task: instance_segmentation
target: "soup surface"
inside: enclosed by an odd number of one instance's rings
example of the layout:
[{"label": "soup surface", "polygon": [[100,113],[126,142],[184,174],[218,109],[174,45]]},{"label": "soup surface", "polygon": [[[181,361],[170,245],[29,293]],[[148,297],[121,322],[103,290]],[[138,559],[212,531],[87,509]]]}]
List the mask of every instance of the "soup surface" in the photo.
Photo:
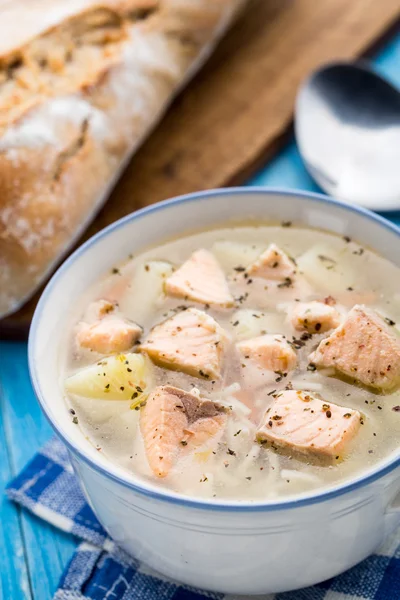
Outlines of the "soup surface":
[{"label": "soup surface", "polygon": [[76,307],[62,369],[65,397],[73,421],[94,447],[113,463],[147,481],[194,497],[255,501],[285,497],[332,485],[356,476],[399,449],[400,434],[400,269],[352,240],[286,223],[279,226],[237,226],[195,233],[129,257],[91,288]]}]

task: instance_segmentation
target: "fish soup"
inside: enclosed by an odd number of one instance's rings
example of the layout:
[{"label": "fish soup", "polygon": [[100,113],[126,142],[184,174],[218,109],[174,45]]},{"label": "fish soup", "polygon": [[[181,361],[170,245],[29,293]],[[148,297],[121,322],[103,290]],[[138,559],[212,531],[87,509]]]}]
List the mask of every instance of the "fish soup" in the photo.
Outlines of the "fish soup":
[{"label": "fish soup", "polygon": [[201,498],[252,501],[279,499],[335,485],[361,474],[400,448],[400,268],[349,239],[284,223],[280,226],[234,226],[188,235],[127,258],[87,292],[75,308],[62,361],[63,385],[72,420],[89,442],[111,462],[137,477],[183,494]]}]

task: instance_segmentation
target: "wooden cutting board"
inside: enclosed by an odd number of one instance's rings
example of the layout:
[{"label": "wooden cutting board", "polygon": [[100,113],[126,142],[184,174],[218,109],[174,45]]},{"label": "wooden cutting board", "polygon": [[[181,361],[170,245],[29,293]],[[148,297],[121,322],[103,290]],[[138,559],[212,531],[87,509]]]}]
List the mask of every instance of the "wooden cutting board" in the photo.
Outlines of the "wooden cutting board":
[{"label": "wooden cutting board", "polygon": [[[400,17],[400,0],[254,0],[247,12],[226,37],[203,70],[177,99],[160,125],[132,160],[108,201],[86,233],[85,238],[119,218],[139,208],[183,193],[241,183],[279,148],[291,123],[296,92],[303,79],[319,65],[336,59],[351,59],[365,54],[389,31],[394,32]],[[22,338],[26,337],[38,294],[20,312],[0,322],[0,338]]]}]

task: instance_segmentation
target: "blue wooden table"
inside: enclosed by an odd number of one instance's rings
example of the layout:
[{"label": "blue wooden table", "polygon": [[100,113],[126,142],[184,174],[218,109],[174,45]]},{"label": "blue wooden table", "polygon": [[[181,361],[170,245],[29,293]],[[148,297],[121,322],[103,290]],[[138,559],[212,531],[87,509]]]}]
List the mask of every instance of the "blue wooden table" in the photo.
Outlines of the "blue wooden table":
[{"label": "blue wooden table", "polygon": [[[58,580],[76,545],[74,540],[7,501],[3,494],[4,485],[18,473],[34,453],[52,434],[51,429],[41,412],[35,399],[29,379],[27,363],[27,347],[25,343],[2,342],[0,348],[0,600],[49,600],[57,587]],[[251,181],[248,185],[265,185],[316,191],[320,191],[307,174],[302,164],[295,145],[293,141]],[[392,40],[373,60],[377,70],[388,77],[400,88],[400,35]],[[400,225],[400,212],[392,212],[385,215]]]}]

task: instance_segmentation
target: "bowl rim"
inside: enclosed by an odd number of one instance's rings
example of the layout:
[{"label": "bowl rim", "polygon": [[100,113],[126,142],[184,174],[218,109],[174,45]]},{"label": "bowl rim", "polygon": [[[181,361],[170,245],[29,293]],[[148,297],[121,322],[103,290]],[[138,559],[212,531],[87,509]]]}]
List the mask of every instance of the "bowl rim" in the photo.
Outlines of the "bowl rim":
[{"label": "bowl rim", "polygon": [[339,207],[373,221],[400,237],[400,227],[381,216],[363,207],[352,205],[319,193],[286,189],[280,187],[242,186],[238,187],[213,189],[178,196],[138,210],[125,216],[104,228],[81,245],[66,259],[53,275],[44,290],[36,307],[29,332],[28,347],[28,362],[30,375],[36,397],[42,410],[53,429],[71,453],[97,472],[142,496],[190,508],[215,511],[248,513],[257,512],[266,512],[303,507],[327,501],[364,487],[400,467],[400,456],[395,456],[382,466],[377,465],[374,469],[349,481],[315,493],[303,494],[298,497],[266,502],[252,502],[197,499],[162,489],[155,489],[138,479],[136,483],[114,472],[112,463],[107,467],[99,464],[86,453],[84,447],[69,439],[60,429],[46,409],[46,403],[39,382],[34,351],[36,344],[36,333],[46,307],[48,297],[63,275],[87,249],[116,230],[146,215],[167,210],[170,206],[223,196],[246,194],[271,196],[276,195],[308,200]]}]

